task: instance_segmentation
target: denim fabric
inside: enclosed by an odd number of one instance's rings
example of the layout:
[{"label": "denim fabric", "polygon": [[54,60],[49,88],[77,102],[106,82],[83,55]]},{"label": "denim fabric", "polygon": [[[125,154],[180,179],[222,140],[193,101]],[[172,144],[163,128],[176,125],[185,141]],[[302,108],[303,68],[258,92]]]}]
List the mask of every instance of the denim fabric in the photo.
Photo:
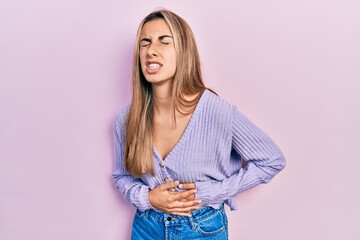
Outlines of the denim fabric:
[{"label": "denim fabric", "polygon": [[143,212],[137,210],[134,219],[132,230],[132,240],[184,240],[182,239],[190,240],[205,239],[228,240],[228,226],[227,217],[222,204],[218,210],[211,207],[206,207],[192,212],[192,217],[184,217],[151,210],[147,210]]}]

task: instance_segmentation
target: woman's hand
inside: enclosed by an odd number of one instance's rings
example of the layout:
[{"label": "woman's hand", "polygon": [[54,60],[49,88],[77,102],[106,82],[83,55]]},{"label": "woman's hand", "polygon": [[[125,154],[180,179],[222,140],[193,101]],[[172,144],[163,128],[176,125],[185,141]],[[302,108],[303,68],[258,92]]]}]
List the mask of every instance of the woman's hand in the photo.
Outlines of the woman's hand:
[{"label": "woman's hand", "polygon": [[[196,190],[195,188],[184,188],[184,183],[181,189],[185,189],[187,191],[179,192],[169,190],[179,186],[179,181],[175,181],[173,182],[169,182],[161,185],[157,187],[149,192],[149,201],[152,206],[161,211],[171,214],[182,216],[186,216],[191,217],[190,211],[195,210],[199,208],[198,204],[201,203],[201,200],[195,200],[195,196]],[[186,183],[185,187],[189,187]]]},{"label": "woman's hand", "polygon": [[[178,187],[179,188],[183,190],[189,190],[196,189],[196,187],[195,183],[182,183],[184,184],[179,184]],[[195,193],[191,195],[185,199],[181,200],[184,201],[188,201],[195,200]]]}]

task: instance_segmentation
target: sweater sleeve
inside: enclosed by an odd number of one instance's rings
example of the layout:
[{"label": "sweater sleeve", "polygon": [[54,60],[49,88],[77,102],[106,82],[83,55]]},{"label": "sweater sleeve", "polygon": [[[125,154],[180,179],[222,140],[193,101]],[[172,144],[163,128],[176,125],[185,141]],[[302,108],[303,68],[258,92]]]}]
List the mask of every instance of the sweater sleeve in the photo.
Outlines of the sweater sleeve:
[{"label": "sweater sleeve", "polygon": [[244,160],[248,161],[247,165],[236,173],[220,181],[214,181],[196,182],[197,190],[198,190],[196,198],[202,200],[202,205],[206,205],[210,203],[221,203],[235,196],[236,194],[256,186],[257,185],[263,183],[267,183],[279,172],[285,167],[285,158],[278,146],[261,130],[257,127],[234,107],[232,122],[232,149],[236,151]]},{"label": "sweater sleeve", "polygon": [[123,160],[124,151],[123,138],[124,138],[121,134],[117,117],[115,118],[114,129],[114,170],[112,174],[115,183],[115,187],[122,193],[125,199],[133,204],[137,208],[141,211],[144,211],[148,209],[154,209],[149,202],[148,197],[149,187],[143,183],[141,179],[135,178],[131,175],[124,169]]}]

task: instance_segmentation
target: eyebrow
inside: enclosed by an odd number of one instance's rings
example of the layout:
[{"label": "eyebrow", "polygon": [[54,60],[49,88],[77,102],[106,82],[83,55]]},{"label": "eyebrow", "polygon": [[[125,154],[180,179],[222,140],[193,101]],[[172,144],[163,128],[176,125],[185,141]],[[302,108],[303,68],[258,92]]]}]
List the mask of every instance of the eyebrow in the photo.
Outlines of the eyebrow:
[{"label": "eyebrow", "polygon": [[[174,37],[167,35],[162,35],[157,38],[160,40],[162,40],[167,37],[172,38]],[[149,38],[143,38],[139,41],[142,42],[143,41],[147,42],[151,42],[151,39]]]},{"label": "eyebrow", "polygon": [[172,38],[172,36],[166,35],[162,35],[157,38],[160,40],[161,40],[167,37]]}]

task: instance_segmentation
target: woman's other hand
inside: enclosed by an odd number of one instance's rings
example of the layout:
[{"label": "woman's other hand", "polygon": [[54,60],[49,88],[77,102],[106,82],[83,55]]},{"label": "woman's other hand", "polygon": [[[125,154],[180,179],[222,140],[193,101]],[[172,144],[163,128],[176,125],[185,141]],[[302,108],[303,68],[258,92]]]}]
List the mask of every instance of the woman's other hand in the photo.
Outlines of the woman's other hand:
[{"label": "woman's other hand", "polygon": [[[183,184],[179,184],[178,187],[179,189],[186,190],[191,190],[196,189],[196,187],[195,183],[181,183]],[[191,195],[185,199],[181,200],[184,201],[188,201],[195,200],[195,193]]]},{"label": "woman's other hand", "polygon": [[179,186],[179,181],[173,181],[175,182],[170,182],[160,185],[154,189],[149,192],[149,201],[152,206],[157,209],[164,212],[171,214],[182,216],[186,216],[191,217],[190,211],[195,210],[199,208],[198,204],[201,203],[201,200],[195,200],[195,192],[196,194],[195,184],[182,184],[181,188],[186,191],[178,192],[172,191],[170,190]]}]

